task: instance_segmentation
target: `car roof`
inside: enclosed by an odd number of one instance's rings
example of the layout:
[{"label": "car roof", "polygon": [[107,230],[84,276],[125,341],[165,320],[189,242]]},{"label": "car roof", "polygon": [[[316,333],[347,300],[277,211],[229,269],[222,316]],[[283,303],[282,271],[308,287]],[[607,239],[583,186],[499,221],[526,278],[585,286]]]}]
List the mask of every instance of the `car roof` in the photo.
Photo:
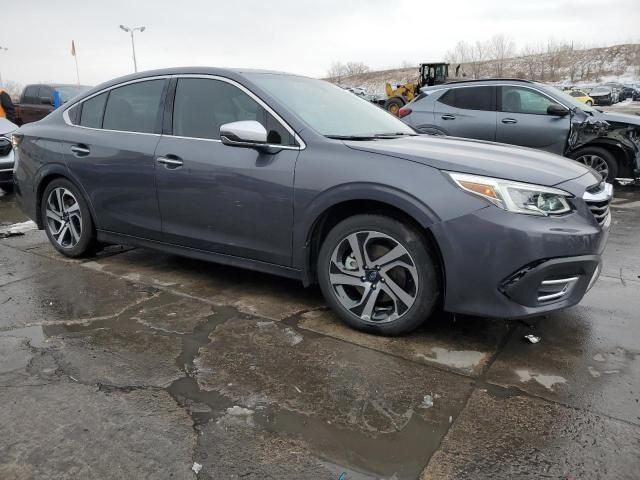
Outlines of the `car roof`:
[{"label": "car roof", "polygon": [[508,83],[534,84],[538,83],[530,80],[513,78],[490,78],[486,79],[477,79],[461,80],[449,81],[442,84],[431,86],[421,88],[421,91],[431,91],[454,86],[464,86],[493,85]]}]

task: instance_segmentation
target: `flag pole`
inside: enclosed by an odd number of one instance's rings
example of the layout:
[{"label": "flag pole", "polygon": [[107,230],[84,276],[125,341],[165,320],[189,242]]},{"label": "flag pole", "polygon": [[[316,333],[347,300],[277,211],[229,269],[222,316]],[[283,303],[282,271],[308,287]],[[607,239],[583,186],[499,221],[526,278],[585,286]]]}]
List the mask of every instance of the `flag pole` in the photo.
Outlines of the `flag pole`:
[{"label": "flag pole", "polygon": [[79,74],[78,63],[77,56],[74,56],[75,60],[76,69],[77,79],[77,84],[80,85],[80,79]]},{"label": "flag pole", "polygon": [[74,58],[75,62],[77,78],[77,84],[80,85],[80,81],[78,64],[77,55],[75,47],[75,43],[73,39],[72,41],[72,44],[71,53]]}]

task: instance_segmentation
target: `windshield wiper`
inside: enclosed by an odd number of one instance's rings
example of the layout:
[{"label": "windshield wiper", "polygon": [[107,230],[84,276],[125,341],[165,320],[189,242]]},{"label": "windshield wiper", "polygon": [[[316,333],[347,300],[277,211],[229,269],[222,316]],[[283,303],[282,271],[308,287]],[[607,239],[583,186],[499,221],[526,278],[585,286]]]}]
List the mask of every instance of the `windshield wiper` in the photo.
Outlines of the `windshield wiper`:
[{"label": "windshield wiper", "polygon": [[414,133],[398,132],[394,132],[390,133],[385,133],[375,134],[375,138],[395,138],[403,136],[415,136],[419,135]]},{"label": "windshield wiper", "polygon": [[324,135],[328,138],[342,140],[353,140],[360,141],[373,140],[377,138],[375,136],[367,135]]}]

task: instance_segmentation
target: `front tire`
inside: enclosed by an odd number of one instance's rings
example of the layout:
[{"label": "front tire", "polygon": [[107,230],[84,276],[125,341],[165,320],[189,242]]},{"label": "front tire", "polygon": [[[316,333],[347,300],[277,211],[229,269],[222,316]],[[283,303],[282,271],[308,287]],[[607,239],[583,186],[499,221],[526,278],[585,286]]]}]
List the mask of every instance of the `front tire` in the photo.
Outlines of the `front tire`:
[{"label": "front tire", "polygon": [[45,231],[49,240],[56,250],[68,257],[76,258],[90,255],[95,252],[96,244],[95,229],[88,206],[78,188],[65,178],[57,178],[48,184],[43,193],[41,200],[41,216]]},{"label": "front tire", "polygon": [[588,146],[583,148],[582,148],[571,154],[571,158],[579,162],[596,170],[607,182],[611,183],[618,177],[618,164],[614,155],[604,148],[592,146]]},{"label": "front tire", "polygon": [[385,108],[388,112],[397,117],[399,110],[406,104],[403,99],[399,97],[393,97],[388,99],[385,104]]},{"label": "front tire", "polygon": [[591,101],[587,101],[586,104],[587,106],[591,107],[593,106],[593,102]]},{"label": "front tire", "polygon": [[382,215],[356,215],[337,224],[328,234],[321,247],[318,257],[317,270],[320,287],[327,302],[344,322],[355,329],[383,335],[398,335],[408,333],[422,324],[433,312],[440,295],[439,274],[435,256],[428,246],[422,234],[413,227]]}]

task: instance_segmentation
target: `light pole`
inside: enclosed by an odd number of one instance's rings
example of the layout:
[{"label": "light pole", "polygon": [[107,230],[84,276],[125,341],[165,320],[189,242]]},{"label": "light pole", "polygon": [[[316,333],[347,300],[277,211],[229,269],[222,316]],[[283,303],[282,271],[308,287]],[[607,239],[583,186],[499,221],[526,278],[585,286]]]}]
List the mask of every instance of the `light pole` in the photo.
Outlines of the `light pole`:
[{"label": "light pole", "polygon": [[[5,52],[9,49],[8,48],[0,46],[0,52]],[[0,73],[0,87],[2,84],[2,79],[1,70]]]},{"label": "light pole", "polygon": [[137,31],[143,32],[144,31],[146,27],[145,26],[133,27],[134,28],[127,27],[123,25],[120,25],[119,28],[128,33],[130,33],[131,39],[134,67],[134,71],[137,72],[137,63],[135,49],[134,36],[134,32]]}]

